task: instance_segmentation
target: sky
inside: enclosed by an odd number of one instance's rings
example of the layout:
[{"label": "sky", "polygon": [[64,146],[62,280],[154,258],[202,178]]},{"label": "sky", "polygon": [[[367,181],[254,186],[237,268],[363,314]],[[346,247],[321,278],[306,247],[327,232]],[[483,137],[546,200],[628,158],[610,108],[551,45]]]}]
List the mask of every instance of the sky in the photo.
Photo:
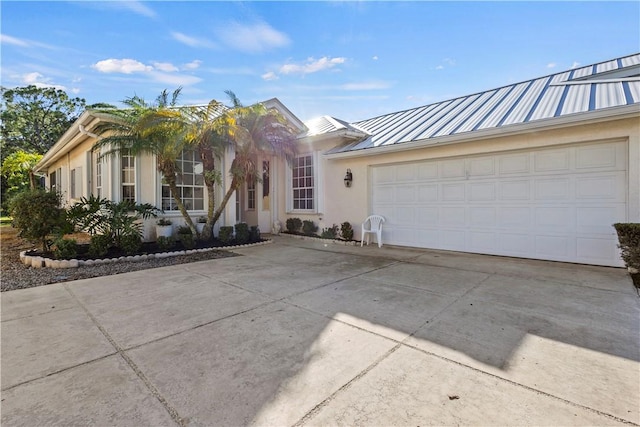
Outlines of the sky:
[{"label": "sky", "polygon": [[0,2],[1,85],[5,88],[30,85],[60,87],[70,95],[84,98],[88,104],[103,102],[121,106],[121,101],[136,95],[152,102],[162,90],[182,87],[180,105],[206,104],[213,99],[229,103],[225,90],[232,90],[245,105],[276,97],[303,121],[326,114],[351,122],[433,103],[640,52],[640,2],[574,2],[454,2],[317,1],[313,2],[125,1],[5,1]]}]

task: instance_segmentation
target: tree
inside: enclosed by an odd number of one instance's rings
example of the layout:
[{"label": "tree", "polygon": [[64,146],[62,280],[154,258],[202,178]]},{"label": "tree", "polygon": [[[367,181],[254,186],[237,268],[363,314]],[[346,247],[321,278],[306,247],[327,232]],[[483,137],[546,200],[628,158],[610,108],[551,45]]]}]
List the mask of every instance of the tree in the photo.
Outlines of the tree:
[{"label": "tree", "polygon": [[48,150],[64,133],[74,121],[78,118],[85,108],[85,100],[81,98],[70,98],[63,90],[52,88],[41,88],[32,85],[12,89],[0,88],[2,94],[1,117],[1,136],[0,147],[3,159],[7,155],[19,150],[41,154],[45,154]]},{"label": "tree", "polygon": [[[210,197],[207,224],[210,228],[217,222],[234,192],[240,188],[248,180],[261,181],[262,168],[258,165],[258,158],[263,155],[271,155],[282,158],[288,162],[292,161],[296,153],[296,133],[289,125],[285,117],[276,110],[267,108],[261,103],[246,107],[241,104],[239,100],[233,92],[227,91],[232,103],[233,107],[216,116],[208,116],[212,124],[200,126],[201,133],[195,138],[191,138],[195,143],[199,153],[208,153],[219,158],[227,148],[232,148],[235,153],[235,157],[230,166],[229,171],[231,183],[220,204],[214,212],[212,194]],[[216,178],[216,171],[210,167],[214,162],[203,162],[205,178],[209,175]]]},{"label": "tree", "polygon": [[42,155],[27,152],[20,150],[8,155],[4,160],[0,169],[2,176],[6,178],[8,187],[5,193],[5,198],[11,198],[11,196],[27,188],[35,189],[37,185],[36,178],[34,174],[34,167],[41,159]]},{"label": "tree", "polygon": [[153,104],[148,103],[137,95],[122,102],[129,108],[121,109],[102,109],[95,113],[102,120],[93,131],[101,137],[95,147],[103,147],[107,150],[104,155],[113,155],[127,151],[136,156],[143,153],[155,155],[157,168],[161,172],[173,198],[186,223],[195,235],[197,230],[182,201],[177,184],[177,174],[180,172],[176,161],[186,147],[185,136],[186,129],[180,110],[175,108],[181,89],[179,88],[170,95],[166,89],[161,93]]}]

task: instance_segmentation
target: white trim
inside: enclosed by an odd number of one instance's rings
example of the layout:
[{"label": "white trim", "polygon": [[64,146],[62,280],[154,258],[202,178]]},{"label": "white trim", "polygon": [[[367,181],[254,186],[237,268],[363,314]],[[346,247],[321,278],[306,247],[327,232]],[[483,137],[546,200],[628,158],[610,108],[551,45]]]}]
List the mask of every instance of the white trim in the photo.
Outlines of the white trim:
[{"label": "white trim", "polygon": [[320,167],[319,152],[317,151],[312,151],[310,152],[300,153],[295,156],[295,158],[306,157],[311,156],[313,169],[313,209],[293,209],[293,184],[292,182],[293,164],[290,164],[287,168],[286,206],[287,214],[317,214],[321,212],[321,208],[323,205],[322,189],[321,176],[319,172]]}]

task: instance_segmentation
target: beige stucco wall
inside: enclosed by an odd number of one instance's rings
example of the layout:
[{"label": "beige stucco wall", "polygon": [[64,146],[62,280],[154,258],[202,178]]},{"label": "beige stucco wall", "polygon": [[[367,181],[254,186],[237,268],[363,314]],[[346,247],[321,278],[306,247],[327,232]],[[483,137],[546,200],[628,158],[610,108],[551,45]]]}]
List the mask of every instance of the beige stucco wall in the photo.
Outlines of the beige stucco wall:
[{"label": "beige stucco wall", "polygon": [[[351,222],[355,231],[355,238],[360,239],[360,224],[370,213],[370,168],[376,165],[460,156],[470,156],[516,150],[523,150],[548,147],[559,145],[616,140],[628,141],[629,156],[628,173],[628,221],[640,222],[640,117],[635,118],[567,127],[560,129],[528,132],[516,135],[419,149],[357,157],[329,159],[322,155],[321,165],[323,181],[320,195],[323,199],[323,210],[315,214],[287,213],[285,207],[285,191],[281,192],[279,203],[283,227],[287,218],[296,217],[314,220],[321,228],[346,221]],[[324,142],[309,146],[314,150],[323,152],[340,141]],[[351,169],[354,181],[349,189],[344,186],[343,179],[347,169]],[[286,179],[281,175],[279,182],[280,188],[286,188]]]}]

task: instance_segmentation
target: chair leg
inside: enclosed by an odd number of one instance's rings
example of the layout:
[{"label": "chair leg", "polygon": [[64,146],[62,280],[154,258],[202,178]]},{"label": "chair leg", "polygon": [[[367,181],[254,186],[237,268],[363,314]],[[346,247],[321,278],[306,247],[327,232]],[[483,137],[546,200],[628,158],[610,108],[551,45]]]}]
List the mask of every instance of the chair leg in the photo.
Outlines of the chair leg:
[{"label": "chair leg", "polygon": [[380,230],[377,234],[378,246],[379,248],[382,247],[382,240],[381,233]]}]

